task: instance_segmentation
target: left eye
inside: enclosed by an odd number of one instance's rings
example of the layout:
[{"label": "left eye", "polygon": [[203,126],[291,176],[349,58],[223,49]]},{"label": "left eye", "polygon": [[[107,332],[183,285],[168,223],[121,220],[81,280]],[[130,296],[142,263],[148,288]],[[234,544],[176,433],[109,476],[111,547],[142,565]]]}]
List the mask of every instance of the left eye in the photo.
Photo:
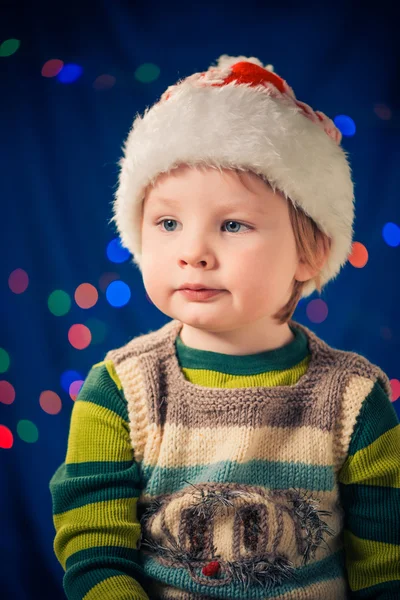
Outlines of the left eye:
[{"label": "left eye", "polygon": [[[248,226],[242,223],[234,221],[230,220],[232,221],[226,221],[225,224],[232,224],[232,223],[239,226],[240,227],[248,227],[246,228],[250,229]],[[236,231],[233,231],[233,233],[237,233],[237,229]],[[232,232],[231,230],[230,232]]]}]

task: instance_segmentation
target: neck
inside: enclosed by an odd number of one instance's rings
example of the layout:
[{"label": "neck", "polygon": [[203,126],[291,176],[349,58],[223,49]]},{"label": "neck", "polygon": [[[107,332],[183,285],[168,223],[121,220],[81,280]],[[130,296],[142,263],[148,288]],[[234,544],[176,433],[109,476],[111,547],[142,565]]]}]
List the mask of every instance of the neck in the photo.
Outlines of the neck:
[{"label": "neck", "polygon": [[248,324],[239,329],[235,329],[220,331],[213,331],[192,327],[184,323],[180,332],[180,340],[187,346],[196,349],[231,355],[249,355],[277,349],[291,343],[295,337],[288,324],[278,325],[267,328],[261,328],[258,322],[254,324]]}]

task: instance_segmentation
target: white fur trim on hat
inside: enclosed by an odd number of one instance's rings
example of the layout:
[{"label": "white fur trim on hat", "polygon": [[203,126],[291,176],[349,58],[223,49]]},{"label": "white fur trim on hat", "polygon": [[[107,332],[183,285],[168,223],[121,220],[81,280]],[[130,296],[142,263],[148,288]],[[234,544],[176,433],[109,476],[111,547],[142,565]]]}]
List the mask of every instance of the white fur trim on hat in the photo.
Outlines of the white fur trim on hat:
[{"label": "white fur trim on hat", "polygon": [[[330,255],[321,272],[321,285],[335,278],[347,260],[352,248],[354,209],[353,183],[346,153],[325,131],[305,116],[300,108],[273,93],[269,87],[241,85],[234,81],[222,86],[212,86],[196,74],[167,89],[160,101],[141,115],[137,115],[124,146],[124,156],[120,162],[119,184],[115,197],[112,220],[116,223],[122,244],[132,252],[134,262],[141,268],[141,214],[145,188],[156,180],[159,174],[169,172],[180,164],[211,166],[251,170],[267,178],[271,184],[304,210],[332,240]],[[258,60],[223,56],[219,68],[210,68],[206,76],[215,80],[225,76],[231,65],[229,58],[248,60],[262,66]],[[302,297],[306,297],[315,290],[315,283],[311,280],[304,285]]]}]

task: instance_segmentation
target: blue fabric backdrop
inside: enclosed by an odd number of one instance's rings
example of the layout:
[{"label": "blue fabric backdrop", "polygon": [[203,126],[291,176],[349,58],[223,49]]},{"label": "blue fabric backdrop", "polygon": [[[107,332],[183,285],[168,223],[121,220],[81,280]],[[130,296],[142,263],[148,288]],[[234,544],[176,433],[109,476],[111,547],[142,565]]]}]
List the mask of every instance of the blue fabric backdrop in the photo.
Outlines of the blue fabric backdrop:
[{"label": "blue fabric backdrop", "polygon": [[[368,260],[364,266],[348,264],[323,293],[320,304],[310,304],[318,295],[302,300],[293,316],[335,347],[358,352],[383,368],[395,385],[400,378],[399,267],[399,114],[400,38],[389,1],[369,4],[345,1],[266,3],[185,3],[85,2],[73,3],[3,3],[0,20],[1,120],[1,253],[0,276],[1,297],[0,368],[0,597],[9,600],[62,598],[62,569],[53,552],[54,533],[48,481],[64,458],[73,399],[68,384],[85,377],[91,365],[103,359],[107,351],[170,321],[147,298],[138,268],[110,251],[117,232],[108,224],[117,177],[121,147],[136,112],[154,103],[167,86],[194,72],[205,70],[222,54],[256,56],[276,70],[293,87],[298,98],[333,118],[343,114],[353,119],[357,131],[344,136],[343,145],[350,155],[356,188],[355,240],[367,248]],[[83,68],[79,77],[68,82],[60,75],[48,77],[41,70],[52,58],[64,61],[64,77],[75,75],[71,63]],[[120,307],[106,289],[115,279],[126,283],[131,299]],[[98,291],[98,300],[87,309],[77,289],[86,282]],[[79,324],[90,330],[93,342],[79,350],[72,326]],[[20,40],[18,49],[11,53],[12,41]],[[400,414],[400,399],[393,404]]]}]

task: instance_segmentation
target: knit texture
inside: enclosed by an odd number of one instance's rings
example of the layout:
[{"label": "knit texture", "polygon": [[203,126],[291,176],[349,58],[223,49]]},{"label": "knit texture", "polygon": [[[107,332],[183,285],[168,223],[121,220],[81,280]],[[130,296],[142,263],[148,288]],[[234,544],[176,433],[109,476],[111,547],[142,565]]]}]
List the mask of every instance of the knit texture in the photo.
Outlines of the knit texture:
[{"label": "knit texture", "polygon": [[72,410],[67,455],[50,482],[55,530],[54,550],[65,571],[64,589],[69,600],[128,599],[272,598],[304,600],[360,598],[400,598],[400,424],[390,400],[390,382],[383,371],[358,354],[334,349],[297,321],[289,324],[296,338],[284,348],[247,356],[232,356],[186,348],[178,336],[183,324],[175,319],[158,330],[135,338],[124,347],[108,352],[104,360],[91,368]]}]

